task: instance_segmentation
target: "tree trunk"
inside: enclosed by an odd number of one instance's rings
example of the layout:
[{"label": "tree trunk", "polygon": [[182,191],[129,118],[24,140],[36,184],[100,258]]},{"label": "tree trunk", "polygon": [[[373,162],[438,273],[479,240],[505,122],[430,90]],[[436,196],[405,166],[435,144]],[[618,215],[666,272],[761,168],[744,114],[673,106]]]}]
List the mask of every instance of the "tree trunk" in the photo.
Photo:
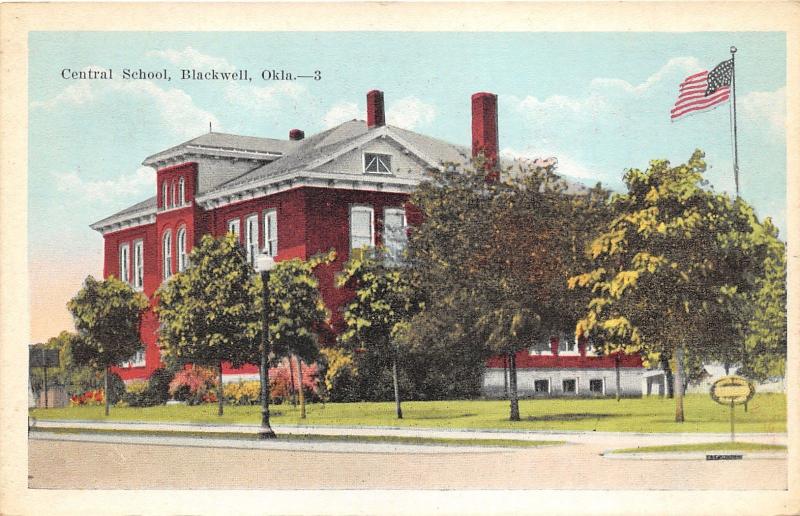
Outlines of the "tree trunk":
[{"label": "tree trunk", "polygon": [[668,361],[663,355],[661,359],[662,368],[665,373],[665,379],[666,393],[668,398],[674,398],[674,383],[672,371]]},{"label": "tree trunk", "polygon": [[510,414],[510,421],[520,421],[519,406],[517,388],[517,376],[515,355],[513,352],[509,354],[509,366]]},{"label": "tree trunk", "polygon": [[298,393],[300,408],[300,415],[301,419],[306,419],[306,412],[305,399],[303,385],[302,366],[302,362],[299,356],[297,357],[298,375],[298,384],[299,388]]},{"label": "tree trunk", "polygon": [[222,416],[224,412],[223,407],[224,402],[223,389],[223,366],[221,360],[219,363],[219,377],[218,394],[217,392],[218,400],[218,416]]},{"label": "tree trunk", "polygon": [[392,364],[392,369],[394,389],[396,408],[396,415],[399,420],[403,418],[401,406],[397,368],[397,359],[395,355]]},{"label": "tree trunk", "polygon": [[104,392],[105,412],[105,416],[109,416],[110,408],[110,395],[109,390],[108,369],[107,365],[104,370]]},{"label": "tree trunk", "polygon": [[676,371],[674,383],[674,387],[676,404],[675,421],[680,423],[684,422],[684,415],[683,396],[684,392],[683,378],[684,374],[683,355],[683,346],[681,345],[677,347],[675,353]]},{"label": "tree trunk", "polygon": [[508,397],[509,392],[508,389],[508,360],[507,356],[503,358],[503,365],[504,387],[504,397]]},{"label": "tree trunk", "polygon": [[618,353],[615,357],[616,392],[616,401],[620,402],[621,398],[621,391],[620,362],[620,358]]},{"label": "tree trunk", "polygon": [[294,378],[294,373],[292,357],[291,354],[288,359],[288,363],[290,371],[289,375],[290,379],[291,400],[293,407],[297,407],[297,394],[295,389]]}]

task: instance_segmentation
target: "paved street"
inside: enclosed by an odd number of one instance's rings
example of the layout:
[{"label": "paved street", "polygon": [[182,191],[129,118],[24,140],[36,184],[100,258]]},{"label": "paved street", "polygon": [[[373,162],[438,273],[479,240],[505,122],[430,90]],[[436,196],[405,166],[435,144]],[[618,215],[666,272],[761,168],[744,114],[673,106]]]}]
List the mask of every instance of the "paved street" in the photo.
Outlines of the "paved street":
[{"label": "paved street", "polygon": [[[29,483],[32,488],[86,489],[97,488],[266,488],[289,489],[351,488],[456,489],[485,488],[494,489],[662,489],[666,487],[679,489],[786,489],[787,463],[785,459],[729,461],[671,460],[611,460],[598,455],[619,439],[608,434],[604,440],[589,438],[561,446],[521,449],[468,449],[414,446],[359,445],[361,450],[340,447],[346,443],[331,443],[309,450],[309,442],[283,443],[277,448],[253,446],[249,448],[199,447],[168,439],[129,437],[114,437],[118,442],[84,442],[72,440],[47,440],[41,435],[29,440]],[[241,442],[230,446],[252,446]]]}]

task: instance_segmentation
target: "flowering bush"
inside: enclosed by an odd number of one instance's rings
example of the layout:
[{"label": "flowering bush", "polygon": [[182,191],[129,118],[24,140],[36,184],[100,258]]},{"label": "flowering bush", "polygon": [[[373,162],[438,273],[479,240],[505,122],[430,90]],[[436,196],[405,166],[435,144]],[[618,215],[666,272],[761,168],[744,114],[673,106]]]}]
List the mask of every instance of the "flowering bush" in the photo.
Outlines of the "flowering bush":
[{"label": "flowering bush", "polygon": [[260,381],[249,381],[243,382],[241,381],[237,383],[231,383],[223,385],[223,391],[226,401],[231,404],[240,405],[253,405],[260,402],[260,390],[261,386]]},{"label": "flowering bush", "polygon": [[169,385],[169,394],[176,400],[181,401],[185,401],[190,405],[196,405],[202,403],[216,402],[217,398],[214,390],[218,384],[216,373],[210,369],[197,366],[192,366],[191,368],[182,370],[176,373]]},{"label": "flowering bush", "polygon": [[78,394],[71,396],[70,401],[70,406],[91,405],[102,405],[104,402],[104,393],[102,389],[95,390],[90,390],[78,395]]}]

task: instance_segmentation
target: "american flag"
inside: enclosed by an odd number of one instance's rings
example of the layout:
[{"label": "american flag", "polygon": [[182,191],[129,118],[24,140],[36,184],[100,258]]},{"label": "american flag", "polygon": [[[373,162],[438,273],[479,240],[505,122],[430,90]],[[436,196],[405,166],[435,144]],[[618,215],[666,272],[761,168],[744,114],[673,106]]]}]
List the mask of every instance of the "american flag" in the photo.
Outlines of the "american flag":
[{"label": "american flag", "polygon": [[673,121],[682,116],[692,113],[712,109],[728,100],[730,96],[730,88],[733,78],[733,59],[721,62],[711,72],[705,71],[688,76],[679,86],[679,96],[670,114]]}]

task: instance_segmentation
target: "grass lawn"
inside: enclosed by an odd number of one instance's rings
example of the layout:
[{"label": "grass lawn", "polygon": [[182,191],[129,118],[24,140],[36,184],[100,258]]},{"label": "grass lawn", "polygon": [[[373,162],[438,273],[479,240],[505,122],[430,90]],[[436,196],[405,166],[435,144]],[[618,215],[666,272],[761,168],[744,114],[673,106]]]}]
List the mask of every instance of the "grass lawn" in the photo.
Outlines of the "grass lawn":
[{"label": "grass lawn", "polygon": [[717,443],[699,443],[672,445],[640,447],[615,450],[611,453],[652,453],[675,452],[690,452],[743,451],[787,451],[786,445],[777,445],[757,443],[739,442],[719,442]]},{"label": "grass lawn", "polygon": [[[675,400],[653,397],[616,401],[612,399],[541,399],[520,401],[521,422],[509,422],[509,402],[504,400],[475,400],[403,402],[404,420],[394,418],[394,402],[375,402],[311,404],[307,406],[308,419],[299,419],[299,408],[286,404],[271,406],[271,423],[278,425],[379,426],[467,429],[572,430],[642,432],[729,432],[729,409],[712,401],[708,395],[694,394],[685,397],[685,423],[674,423]],[[54,419],[241,424],[260,424],[260,406],[225,406],[225,416],[218,416],[216,403],[198,406],[173,405],[142,408],[126,407],[113,407],[108,418],[104,416],[102,406],[71,407],[60,409],[30,409],[30,415],[38,419]],[[786,432],[786,394],[757,394],[750,403],[747,412],[740,406],[736,408],[736,432]]]}]

